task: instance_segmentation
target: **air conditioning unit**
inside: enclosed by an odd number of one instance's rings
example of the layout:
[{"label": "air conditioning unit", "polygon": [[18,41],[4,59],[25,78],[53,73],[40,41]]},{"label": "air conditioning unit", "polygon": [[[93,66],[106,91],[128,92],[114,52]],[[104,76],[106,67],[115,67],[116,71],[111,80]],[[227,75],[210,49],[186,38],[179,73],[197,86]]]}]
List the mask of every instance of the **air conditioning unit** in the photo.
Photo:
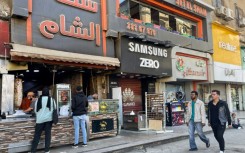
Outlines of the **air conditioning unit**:
[{"label": "air conditioning unit", "polygon": [[244,35],[240,35],[240,42],[245,43],[245,36]]},{"label": "air conditioning unit", "polygon": [[239,26],[241,27],[245,27],[245,18],[241,18],[239,21]]},{"label": "air conditioning unit", "polygon": [[221,17],[225,17],[226,15],[226,8],[223,6],[219,6],[221,7],[217,7],[215,11],[216,15],[216,16]]},{"label": "air conditioning unit", "polygon": [[233,10],[232,10],[228,8],[227,7],[225,12],[226,12],[225,20],[228,21],[230,21],[234,19],[233,14]]}]

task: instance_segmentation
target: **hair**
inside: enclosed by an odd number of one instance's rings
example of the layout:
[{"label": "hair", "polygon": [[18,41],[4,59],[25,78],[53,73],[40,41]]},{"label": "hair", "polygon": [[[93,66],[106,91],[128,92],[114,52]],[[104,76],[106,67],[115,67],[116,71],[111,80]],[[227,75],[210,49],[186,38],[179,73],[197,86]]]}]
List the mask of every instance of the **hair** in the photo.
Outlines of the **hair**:
[{"label": "hair", "polygon": [[76,89],[76,91],[81,92],[82,90],[82,86],[77,86]]},{"label": "hair", "polygon": [[49,88],[48,87],[44,87],[42,91],[42,96],[49,96]]},{"label": "hair", "polygon": [[218,90],[212,90],[212,92],[216,92],[217,95],[220,95],[220,91]]},{"label": "hair", "polygon": [[236,113],[232,113],[232,116],[236,115]]},{"label": "hair", "polygon": [[190,93],[194,93],[197,97],[198,96],[198,92],[197,91],[193,91]]}]

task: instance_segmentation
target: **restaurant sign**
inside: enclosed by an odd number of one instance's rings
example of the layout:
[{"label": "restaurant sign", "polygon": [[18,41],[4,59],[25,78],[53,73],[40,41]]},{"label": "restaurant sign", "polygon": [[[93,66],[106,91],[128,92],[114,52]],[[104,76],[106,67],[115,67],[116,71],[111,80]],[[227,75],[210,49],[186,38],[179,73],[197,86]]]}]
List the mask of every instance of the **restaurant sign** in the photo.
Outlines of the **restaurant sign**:
[{"label": "restaurant sign", "polygon": [[[37,47],[70,52],[101,56],[104,56],[102,44],[102,21],[101,14],[103,11],[101,8],[101,0],[52,0],[46,1],[40,0],[36,0],[32,2],[32,13],[31,17],[32,29],[32,42],[33,46]],[[109,49],[106,53],[107,56],[114,57],[114,51]],[[22,40],[19,42],[23,42]]]},{"label": "restaurant sign", "polygon": [[207,60],[202,58],[195,58],[184,56],[176,56],[176,69],[177,69],[176,73],[176,77],[180,79],[185,79],[202,80],[207,80]]},{"label": "restaurant sign", "polygon": [[176,5],[177,5],[183,8],[198,14],[203,16],[207,16],[207,10],[204,8],[196,4],[191,0],[176,0]]},{"label": "restaurant sign", "polygon": [[152,43],[142,42],[141,40],[122,37],[121,42],[121,47],[122,45],[121,52],[121,70],[122,72],[133,73],[141,74],[165,76],[171,76],[172,74],[170,53],[170,49],[166,49],[163,45],[155,45]]}]

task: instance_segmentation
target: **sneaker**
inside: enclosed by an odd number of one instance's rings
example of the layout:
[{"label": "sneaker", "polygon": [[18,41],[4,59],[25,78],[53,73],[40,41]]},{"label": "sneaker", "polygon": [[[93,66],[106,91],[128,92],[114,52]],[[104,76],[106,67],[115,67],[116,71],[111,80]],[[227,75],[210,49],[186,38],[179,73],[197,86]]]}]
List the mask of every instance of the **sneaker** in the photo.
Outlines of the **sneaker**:
[{"label": "sneaker", "polygon": [[82,144],[82,147],[86,147],[88,145],[86,144]]},{"label": "sneaker", "polygon": [[206,147],[209,148],[210,146],[210,140],[208,140],[207,144],[206,142]]},{"label": "sneaker", "polygon": [[220,153],[224,153],[224,151],[220,151]]},{"label": "sneaker", "polygon": [[74,144],[73,143],[72,148],[78,148],[78,144]]},{"label": "sneaker", "polygon": [[50,151],[46,152],[44,153],[50,153]]},{"label": "sneaker", "polygon": [[195,148],[191,148],[191,149],[188,150],[190,151],[197,151],[199,149]]},{"label": "sneaker", "polygon": [[242,127],[238,127],[238,130],[242,129],[240,128]]}]

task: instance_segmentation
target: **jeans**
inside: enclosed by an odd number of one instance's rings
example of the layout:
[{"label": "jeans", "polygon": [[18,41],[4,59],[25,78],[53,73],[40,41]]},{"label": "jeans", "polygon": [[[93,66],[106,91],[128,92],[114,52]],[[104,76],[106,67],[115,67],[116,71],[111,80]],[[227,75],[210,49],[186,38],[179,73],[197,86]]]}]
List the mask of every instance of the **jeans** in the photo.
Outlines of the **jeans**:
[{"label": "jeans", "polygon": [[220,124],[216,124],[218,125],[211,125],[215,138],[218,142],[219,143],[220,151],[224,151],[225,149],[225,143],[224,138],[223,136],[226,128],[226,124],[222,125]]},{"label": "jeans", "polygon": [[74,144],[78,144],[79,142],[79,138],[80,126],[82,130],[83,140],[83,144],[87,144],[87,136],[86,123],[87,115],[82,115],[80,116],[73,116],[73,119],[75,131],[74,130],[75,134],[75,137]]},{"label": "jeans", "polygon": [[51,141],[51,135],[52,121],[48,122],[47,122],[36,124],[35,128],[35,132],[34,137],[32,143],[31,152],[34,153],[35,153],[40,139],[40,137],[42,133],[42,131],[45,131],[45,152],[49,152],[50,145]]},{"label": "jeans", "polygon": [[204,143],[209,143],[209,139],[204,135],[203,131],[203,127],[201,122],[195,122],[192,120],[190,120],[189,123],[189,138],[190,148],[192,149],[197,148],[195,140],[195,130],[196,130],[199,137]]},{"label": "jeans", "polygon": [[232,127],[237,129],[242,126],[239,124],[232,124]]}]

